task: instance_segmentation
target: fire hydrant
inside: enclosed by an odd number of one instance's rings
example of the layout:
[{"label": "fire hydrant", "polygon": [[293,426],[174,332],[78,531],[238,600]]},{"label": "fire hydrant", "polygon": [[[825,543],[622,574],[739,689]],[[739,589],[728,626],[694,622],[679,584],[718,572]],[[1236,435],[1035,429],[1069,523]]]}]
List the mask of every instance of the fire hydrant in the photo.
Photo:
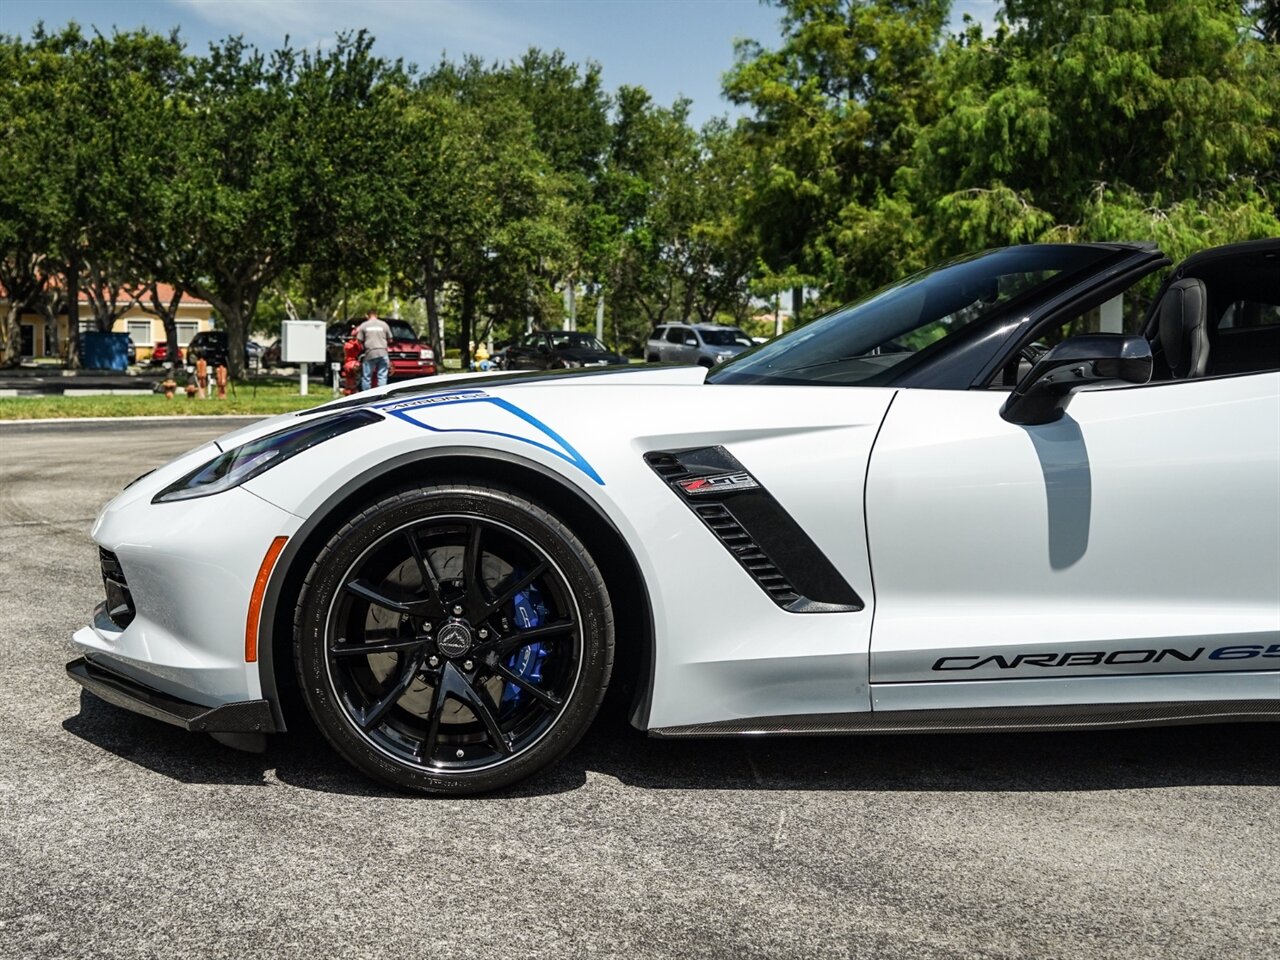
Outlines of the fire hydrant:
[{"label": "fire hydrant", "polygon": [[170,378],[161,383],[165,398],[172,400],[174,398],[177,385],[176,381]]},{"label": "fire hydrant", "polygon": [[200,357],[196,363],[196,378],[199,395],[202,400],[207,393],[208,385],[208,363],[204,357]]},{"label": "fire hydrant", "polygon": [[359,379],[361,372],[361,363],[360,356],[363,350],[363,346],[353,335],[344,344],[344,361],[342,369],[343,387],[343,395],[350,395],[357,392]]},{"label": "fire hydrant", "polygon": [[218,399],[223,400],[227,399],[227,393],[228,371],[226,366],[220,364],[215,369],[215,375]]}]

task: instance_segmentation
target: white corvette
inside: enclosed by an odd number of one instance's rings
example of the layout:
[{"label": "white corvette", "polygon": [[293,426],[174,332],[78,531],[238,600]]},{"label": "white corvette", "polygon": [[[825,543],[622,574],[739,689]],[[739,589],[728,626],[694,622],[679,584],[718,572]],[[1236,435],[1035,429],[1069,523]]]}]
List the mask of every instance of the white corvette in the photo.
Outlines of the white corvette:
[{"label": "white corvette", "polygon": [[1280,719],[1280,239],[1206,250],[1173,270],[1145,314],[1134,311],[1133,286],[1170,262],[1150,244],[1016,246],[954,260],[902,281],[713,369],[661,367],[412,382],[256,424],[137,479],[104,509],[95,525],[107,598],[73,640],[83,655],[67,667],[72,678],[108,701],[249,749],[285,727],[280,697],[293,683],[318,726],[344,758],[381,781],[425,792],[474,792],[504,786],[551,764],[584,734],[610,684],[632,690],[632,723],[657,736],[1058,729]]}]

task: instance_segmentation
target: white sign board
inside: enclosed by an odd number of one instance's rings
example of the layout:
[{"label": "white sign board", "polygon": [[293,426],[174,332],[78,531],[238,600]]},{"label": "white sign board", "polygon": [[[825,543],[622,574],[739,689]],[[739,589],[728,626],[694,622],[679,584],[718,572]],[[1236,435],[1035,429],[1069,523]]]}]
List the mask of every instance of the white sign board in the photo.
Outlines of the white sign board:
[{"label": "white sign board", "polygon": [[284,321],[282,325],[281,348],[281,359],[283,363],[290,364],[323,363],[327,361],[326,351],[325,324],[321,321]]}]

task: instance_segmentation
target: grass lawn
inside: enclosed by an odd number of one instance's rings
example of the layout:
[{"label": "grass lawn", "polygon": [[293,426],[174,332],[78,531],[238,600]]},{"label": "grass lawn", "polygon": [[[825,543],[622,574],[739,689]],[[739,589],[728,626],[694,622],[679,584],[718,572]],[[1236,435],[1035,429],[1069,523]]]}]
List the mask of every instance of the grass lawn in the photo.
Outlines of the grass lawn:
[{"label": "grass lawn", "polygon": [[10,397],[0,398],[0,420],[95,417],[259,414],[265,416],[308,408],[332,399],[332,389],[322,384],[312,384],[308,397],[299,396],[297,383],[258,384],[256,394],[252,383],[236,383],[234,395],[229,392],[228,399],[189,399],[180,391],[171,401],[160,394],[144,396],[64,396]]}]

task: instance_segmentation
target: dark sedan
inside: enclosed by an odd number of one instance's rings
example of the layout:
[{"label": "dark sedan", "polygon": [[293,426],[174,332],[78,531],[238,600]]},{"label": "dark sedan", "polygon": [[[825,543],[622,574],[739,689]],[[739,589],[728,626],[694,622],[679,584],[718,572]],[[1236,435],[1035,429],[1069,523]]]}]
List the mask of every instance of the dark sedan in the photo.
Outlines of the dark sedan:
[{"label": "dark sedan", "polygon": [[507,348],[504,364],[504,369],[558,369],[627,364],[626,358],[607,349],[603,343],[590,333],[571,331],[534,331],[521,337]]}]

